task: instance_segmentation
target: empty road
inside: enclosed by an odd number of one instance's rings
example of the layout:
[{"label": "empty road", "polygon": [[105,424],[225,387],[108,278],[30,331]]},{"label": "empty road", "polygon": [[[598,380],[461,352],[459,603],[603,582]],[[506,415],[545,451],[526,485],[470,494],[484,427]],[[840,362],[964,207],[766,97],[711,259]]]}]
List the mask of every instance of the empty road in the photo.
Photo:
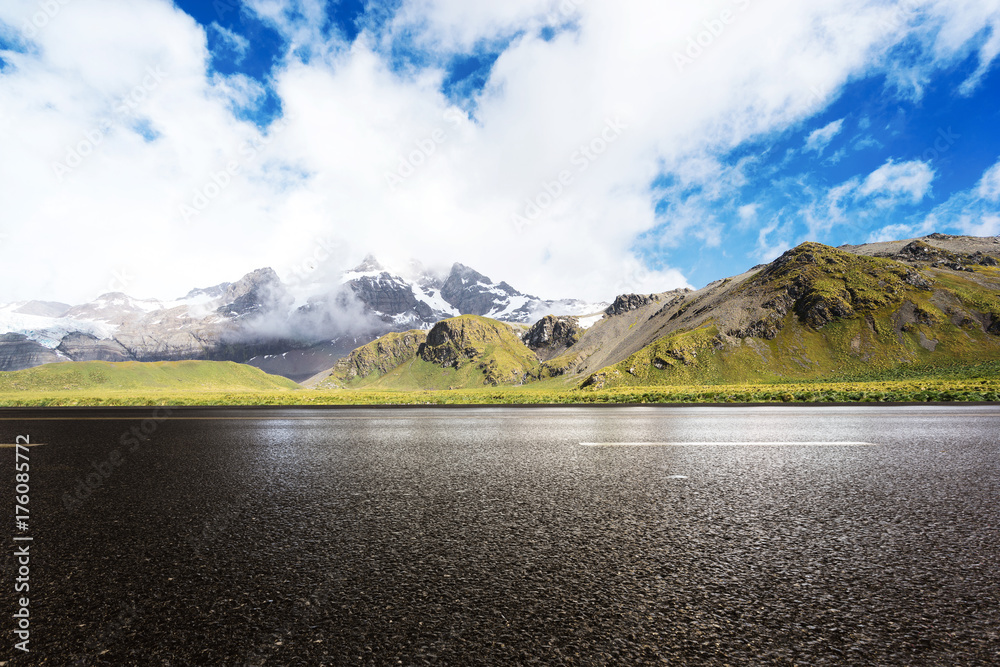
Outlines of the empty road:
[{"label": "empty road", "polygon": [[[753,664],[1000,665],[1000,406],[893,407],[861,406],[485,408],[0,410],[0,444],[30,437],[30,514],[24,531],[10,519],[4,532],[0,665],[90,665]],[[30,543],[30,654],[15,649],[17,549]],[[15,448],[0,446],[0,491],[7,517],[15,517]]]}]

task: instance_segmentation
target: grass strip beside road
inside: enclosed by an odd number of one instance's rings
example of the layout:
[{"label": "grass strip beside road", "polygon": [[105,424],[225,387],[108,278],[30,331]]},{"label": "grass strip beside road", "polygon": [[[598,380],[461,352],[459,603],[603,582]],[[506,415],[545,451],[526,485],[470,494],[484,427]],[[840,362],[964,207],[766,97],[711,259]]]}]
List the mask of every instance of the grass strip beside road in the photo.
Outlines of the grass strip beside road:
[{"label": "grass strip beside road", "polygon": [[1000,378],[976,379],[944,379],[856,382],[820,382],[776,384],[632,387],[602,390],[504,387],[432,391],[301,390],[295,391],[179,391],[174,390],[96,391],[0,392],[0,407],[125,406],[371,405],[480,404],[595,404],[803,403],[941,402],[1000,402]]}]

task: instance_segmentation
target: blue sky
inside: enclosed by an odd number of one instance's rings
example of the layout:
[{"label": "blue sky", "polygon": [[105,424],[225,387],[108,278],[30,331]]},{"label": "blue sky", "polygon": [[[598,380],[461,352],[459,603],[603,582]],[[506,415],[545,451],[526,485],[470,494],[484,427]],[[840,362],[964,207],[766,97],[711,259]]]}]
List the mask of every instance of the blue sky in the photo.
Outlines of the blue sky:
[{"label": "blue sky", "polygon": [[[965,96],[954,93],[977,67],[977,57],[972,54],[930,79],[918,98],[910,91],[898,91],[880,74],[850,82],[827,108],[800,123],[722,154],[721,161],[731,167],[749,158],[745,185],[739,189],[740,199],[714,204],[708,214],[721,228],[722,248],[709,243],[685,263],[675,264],[699,286],[723,275],[728,260],[740,260],[761,230],[775,227],[750,254],[767,261],[779,250],[807,239],[835,245],[901,238],[935,232],[972,233],[959,219],[940,216],[929,222],[936,209],[976,184],[1000,156],[1000,69],[992,69],[973,94]],[[934,176],[924,191],[879,205],[869,197],[843,201],[842,219],[835,219],[823,203],[830,190],[874,172],[889,162],[917,164]],[[671,203],[698,197],[704,188],[695,187],[659,201],[662,222],[640,238],[635,247],[650,264],[668,264],[680,256],[675,239],[661,239],[659,233],[671,230]],[[750,223],[739,214],[743,206],[753,206],[752,220],[765,223],[763,227]],[[1000,234],[1000,226],[986,224],[979,234]],[[999,209],[987,206],[986,215]]]},{"label": "blue sky", "polygon": [[[541,296],[611,299],[616,293],[701,285],[769,260],[806,239],[836,245],[944,233],[990,235],[1000,234],[1000,0],[817,1],[806,6],[786,0],[716,0],[704,3],[520,0],[493,6],[450,0],[341,1],[299,0],[143,0],[124,6],[104,0],[46,3],[11,0],[0,13],[0,152],[0,195],[10,204],[0,237],[8,256],[31,258],[5,266],[3,301],[35,297],[82,301],[115,286],[142,296],[168,296],[270,265],[289,281],[317,281],[373,251],[392,263],[415,257],[436,268],[459,261]],[[71,250],[96,229],[108,240],[84,262]],[[14,279],[31,265],[36,279],[28,285]]]}]

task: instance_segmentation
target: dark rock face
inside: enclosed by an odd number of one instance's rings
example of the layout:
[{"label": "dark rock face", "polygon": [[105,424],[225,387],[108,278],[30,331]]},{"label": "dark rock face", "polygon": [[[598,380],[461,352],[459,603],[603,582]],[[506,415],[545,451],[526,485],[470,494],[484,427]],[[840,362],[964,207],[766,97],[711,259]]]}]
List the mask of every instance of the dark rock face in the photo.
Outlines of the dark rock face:
[{"label": "dark rock face", "polygon": [[409,311],[417,312],[422,318],[433,318],[433,313],[427,304],[418,301],[411,288],[408,284],[386,272],[383,272],[377,276],[366,276],[352,280],[347,284],[361,302],[370,309],[386,316],[400,315]]},{"label": "dark rock face", "polygon": [[855,310],[851,303],[851,295],[846,290],[832,298],[825,298],[815,294],[809,294],[798,300],[795,305],[795,311],[801,321],[814,328],[819,328],[838,318],[844,318],[854,315]]},{"label": "dark rock face", "polygon": [[418,354],[423,360],[446,367],[458,367],[463,359],[473,359],[478,356],[479,351],[468,339],[464,327],[452,321],[444,321],[438,323],[429,331],[425,342],[419,346]]},{"label": "dark rock face", "polygon": [[292,301],[276,273],[270,267],[253,271],[226,288],[225,295],[225,304],[218,309],[218,313],[231,317],[239,318],[263,311],[276,311],[287,308]]},{"label": "dark rock face", "polygon": [[[484,374],[484,384],[492,386],[522,383],[537,372],[538,358],[516,335],[507,325],[495,321],[473,317],[464,316],[439,322],[427,334],[426,342],[420,345],[417,354],[421,359],[443,367],[460,368],[471,363]],[[499,356],[491,354],[501,349],[506,353]]]},{"label": "dark rock face", "polygon": [[780,306],[774,306],[774,310],[766,316],[753,322],[742,329],[735,329],[725,332],[730,336],[737,338],[761,338],[771,340],[777,337],[783,325],[782,319],[787,310],[787,305],[784,304]]},{"label": "dark rock face", "polygon": [[[525,296],[505,282],[495,284],[486,276],[456,262],[441,289],[441,295],[444,300],[457,309],[461,314],[486,315],[492,311],[505,308],[513,297]],[[536,296],[528,298],[537,300]]]},{"label": "dark rock face", "polygon": [[[996,258],[979,251],[971,254],[949,251],[932,246],[920,240],[915,240],[906,245],[897,254],[889,256],[899,261],[929,265],[935,268],[945,268],[957,271],[974,272],[973,266],[995,266],[999,264]],[[951,238],[944,235],[932,235],[925,238]]]},{"label": "dark rock face", "polygon": [[927,291],[932,289],[931,283],[919,273],[916,271],[910,271],[904,276],[903,281],[906,283],[919,289]]},{"label": "dark rock face", "polygon": [[989,323],[985,329],[990,335],[1000,336],[1000,316],[991,313]]},{"label": "dark rock face", "polygon": [[318,381],[318,374],[329,370],[334,363],[338,367],[357,348],[371,342],[371,336],[346,336],[311,346],[305,349],[281,350],[254,356],[245,362],[268,373],[285,377],[297,382],[302,383],[314,378]]},{"label": "dark rock face", "polygon": [[981,266],[996,267],[1000,264],[996,258],[977,251],[969,256],[974,263]]},{"label": "dark rock face", "polygon": [[126,350],[129,356],[138,361],[172,361],[189,359],[198,360],[209,359],[212,348],[225,346],[215,340],[210,344],[203,341],[192,333],[185,331],[158,332],[142,330],[131,330],[117,332],[113,341]]},{"label": "dark rock face", "polygon": [[0,336],[0,371],[13,371],[26,369],[44,364],[65,361],[69,359],[46,347],[36,342],[29,340],[25,335],[16,333],[7,333]]},{"label": "dark rock face", "polygon": [[[942,258],[945,252],[926,243],[919,240],[915,240],[903,247],[897,254],[898,259],[906,260],[933,261]],[[946,254],[951,256],[951,253]]]},{"label": "dark rock face", "polygon": [[339,360],[330,376],[347,383],[357,377],[364,378],[374,375],[384,375],[408,360],[412,360],[427,339],[427,333],[419,329],[401,333],[391,333],[368,344],[357,348],[346,357]]},{"label": "dark rock face", "polygon": [[[869,313],[879,308],[901,303],[907,289],[914,287],[923,290],[931,290],[931,284],[917,271],[894,257],[892,263],[883,258],[876,258],[854,255],[819,244],[809,242],[787,251],[750,281],[749,286],[760,286],[773,293],[771,300],[763,305],[780,317],[792,309],[801,321],[813,328],[818,329],[837,319],[851,317],[861,313]],[[925,254],[922,246],[915,242],[908,245],[907,253]],[[765,337],[773,339],[775,332],[765,320],[754,325],[764,324]],[[772,322],[780,328],[776,318]]]},{"label": "dark rock face", "polygon": [[557,317],[549,315],[536,322],[522,337],[523,342],[540,357],[550,358],[572,346],[583,335],[583,330],[579,325],[578,318],[569,316]]},{"label": "dark rock face", "polygon": [[615,300],[613,304],[606,309],[605,313],[609,315],[620,315],[638,309],[653,302],[658,299],[653,295],[649,295],[628,294],[618,296]]},{"label": "dark rock face", "polygon": [[114,340],[102,340],[88,333],[73,332],[63,338],[57,350],[74,361],[103,361],[116,362],[133,360],[132,355],[120,344]]}]

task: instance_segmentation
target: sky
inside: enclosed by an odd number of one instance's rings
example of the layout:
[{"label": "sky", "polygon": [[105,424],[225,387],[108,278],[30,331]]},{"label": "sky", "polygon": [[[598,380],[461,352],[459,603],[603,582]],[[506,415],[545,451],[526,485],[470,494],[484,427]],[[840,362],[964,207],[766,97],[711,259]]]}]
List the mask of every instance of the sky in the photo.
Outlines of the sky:
[{"label": "sky", "polygon": [[717,0],[694,3],[668,0],[508,0],[502,4],[448,0],[3,0],[0,17],[0,303],[38,298],[78,304],[115,290],[139,297],[177,298],[191,289],[235,280],[256,268],[273,267],[288,284],[306,284],[354,265],[370,252],[390,266],[415,258],[436,271],[460,262],[541,298],[611,299],[617,294],[700,286],[768,261],[805,240],[833,245],[915,237],[934,232],[985,236],[1000,234],[1000,0]]}]

